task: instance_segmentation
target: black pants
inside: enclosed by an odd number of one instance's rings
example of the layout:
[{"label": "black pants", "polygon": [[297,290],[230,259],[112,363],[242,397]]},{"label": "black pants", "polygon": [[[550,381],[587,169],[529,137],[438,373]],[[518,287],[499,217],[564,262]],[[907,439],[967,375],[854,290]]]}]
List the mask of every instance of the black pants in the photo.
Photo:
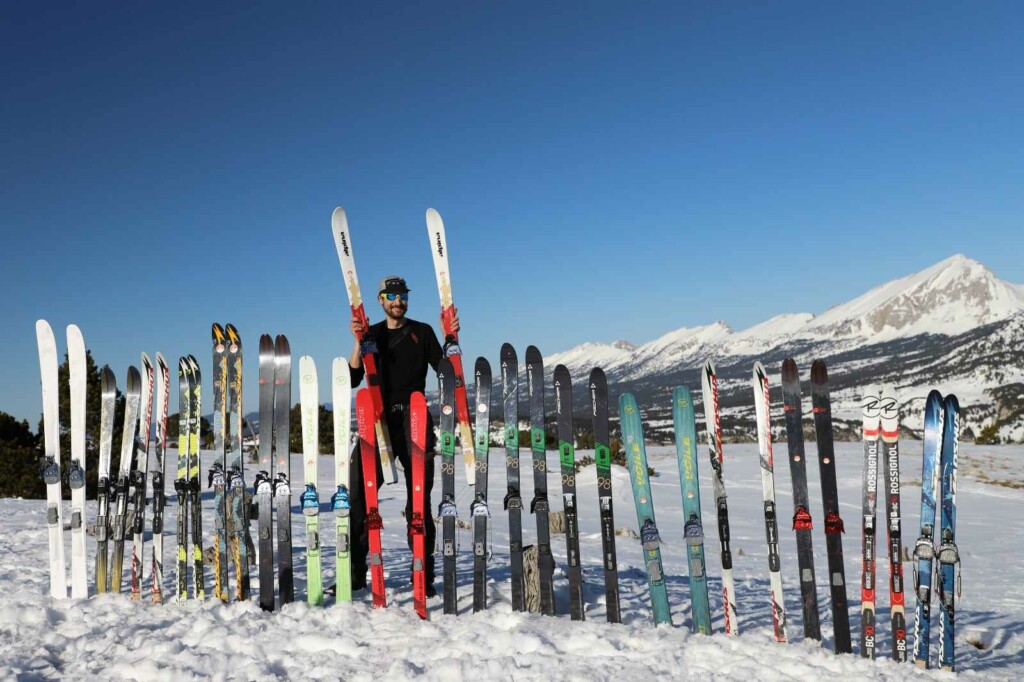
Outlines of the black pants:
[{"label": "black pants", "polygon": [[[358,442],[351,457],[350,486],[350,519],[352,544],[352,573],[354,586],[365,585],[369,548],[368,533],[365,525],[366,505],[362,460]],[[406,502],[405,511],[408,547],[412,550],[412,536],[407,532],[412,516],[412,470],[409,443],[408,409],[393,410],[386,408],[386,421],[392,447],[392,454],[400,463],[404,473],[406,492]],[[426,545],[425,571],[427,584],[434,582],[434,555],[436,528],[433,521],[431,495],[434,479],[434,465],[435,441],[432,418],[428,411],[424,493],[424,525]],[[379,455],[374,456],[378,492],[384,484],[382,465]],[[383,519],[385,526],[398,520]]]}]

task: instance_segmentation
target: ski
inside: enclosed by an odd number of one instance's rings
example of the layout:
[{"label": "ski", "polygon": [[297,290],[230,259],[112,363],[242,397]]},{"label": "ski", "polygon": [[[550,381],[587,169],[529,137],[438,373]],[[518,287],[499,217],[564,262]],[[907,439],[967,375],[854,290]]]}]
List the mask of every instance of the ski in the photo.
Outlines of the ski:
[{"label": "ski", "polygon": [[473,550],[474,557],[473,578],[473,611],[477,612],[487,609],[486,587],[487,563],[490,554],[489,531],[488,527],[490,518],[487,500],[488,486],[489,432],[490,405],[492,384],[491,368],[487,360],[481,357],[476,360],[474,371],[475,379],[475,420],[476,439],[474,460],[477,473],[474,502],[470,503],[474,537]]},{"label": "ski", "polygon": [[128,371],[125,399],[125,405],[121,451],[119,462],[119,471],[114,491],[114,520],[112,532],[113,547],[110,571],[110,591],[116,593],[120,592],[123,574],[124,549],[129,495],[130,473],[135,444],[140,409],[142,380],[138,369],[132,366]]},{"label": "ski", "polygon": [[273,516],[272,501],[274,479],[273,436],[274,387],[275,361],[274,341],[270,335],[262,334],[259,341],[258,372],[258,406],[259,422],[258,457],[259,469],[254,479],[254,489],[258,518],[258,546],[259,604],[264,611],[273,611],[275,607],[273,539]]},{"label": "ski", "polygon": [[645,564],[647,571],[649,588],[655,625],[672,624],[660,548],[661,541],[656,524],[642,425],[637,403],[632,393],[622,393],[619,398],[620,424],[628,467],[630,474]]},{"label": "ski", "polygon": [[198,360],[190,354],[187,358],[189,367],[190,387],[188,410],[189,414],[188,425],[188,466],[187,503],[191,520],[194,596],[198,599],[205,599],[204,561],[202,535],[202,518],[201,495],[199,476],[200,466],[201,395],[201,372]]},{"label": "ski", "polygon": [[684,537],[687,548],[687,559],[690,582],[692,621],[692,632],[708,635],[712,634],[704,544],[704,536],[701,513],[697,457],[697,442],[694,405],[690,390],[685,387],[676,387],[673,392],[673,418],[677,459],[681,482],[681,491],[684,522]]},{"label": "ski", "polygon": [[113,373],[106,364],[101,371],[101,395],[100,438],[98,458],[97,493],[97,513],[95,527],[97,545],[95,567],[96,589],[97,593],[107,592],[108,570],[108,542],[109,532],[111,484],[110,473],[114,424],[116,408],[116,381]]},{"label": "ski", "polygon": [[457,530],[457,510],[455,500],[454,470],[455,438],[454,370],[449,359],[443,357],[437,368],[439,388],[439,400],[441,408],[439,423],[442,484],[442,497],[437,514],[441,517],[442,535],[443,579],[443,614],[457,615],[457,585],[456,562],[458,549]]},{"label": "ski", "polygon": [[146,487],[148,472],[150,434],[152,425],[155,379],[155,369],[147,353],[141,353],[142,373],[142,388],[135,460],[131,474],[131,480],[133,488],[133,537],[130,585],[132,600],[141,600],[142,592],[144,548],[144,527],[146,500]]},{"label": "ski", "polygon": [[526,611],[523,570],[522,515],[523,504],[521,494],[518,413],[518,360],[513,346],[505,342],[501,348],[500,355],[502,379],[503,413],[507,485],[502,507],[508,512],[509,522],[512,610],[522,612]]},{"label": "ski", "polygon": [[321,565],[321,547],[319,521],[320,505],[318,493],[318,466],[319,444],[318,416],[319,410],[317,373],[313,358],[307,355],[299,358],[299,389],[300,397],[305,489],[301,496],[301,506],[305,518],[307,571],[307,603],[322,607],[324,600]]},{"label": "ski", "polygon": [[453,321],[456,314],[451,287],[445,228],[439,213],[434,209],[428,208],[426,212],[426,221],[429,241],[431,248],[441,307],[442,330],[444,335],[443,354],[452,362],[455,396],[456,415],[460,431],[460,439],[464,460],[468,486],[474,486],[476,471],[474,445],[470,421],[466,388],[462,363],[462,355],[458,334],[453,328]]},{"label": "ski", "polygon": [[63,599],[67,597],[67,579],[64,546],[59,433],[59,387],[56,340],[49,324],[44,319],[36,322],[36,332],[41,375],[41,386],[43,409],[44,454],[41,470],[42,477],[46,485],[47,499],[47,520],[49,549],[50,593],[52,598]]},{"label": "ski", "polygon": [[409,527],[412,536],[413,554],[412,577],[415,610],[421,619],[428,620],[427,602],[426,563],[427,559],[425,527],[426,502],[425,497],[426,471],[426,432],[428,421],[428,414],[425,396],[419,392],[413,392],[410,397],[410,425],[412,489],[412,516]]},{"label": "ski", "polygon": [[739,635],[739,627],[732,567],[732,557],[730,545],[730,530],[727,500],[724,483],[723,466],[723,453],[721,431],[718,386],[716,368],[712,361],[708,360],[704,364],[702,374],[702,393],[705,415],[705,424],[709,448],[710,463],[712,468],[713,492],[716,502],[718,530],[722,568],[723,609],[724,613],[724,630],[727,635]]},{"label": "ski", "polygon": [[880,407],[882,444],[886,465],[886,505],[888,552],[890,573],[889,580],[891,629],[893,640],[893,659],[898,662],[906,662],[907,656],[904,584],[902,560],[902,536],[899,455],[899,408],[894,387],[885,385],[882,389]]},{"label": "ski", "polygon": [[959,404],[955,395],[946,395],[943,406],[944,422],[942,445],[939,464],[941,486],[940,529],[937,552],[937,593],[940,608],[939,633],[939,658],[941,669],[949,671],[955,671],[955,599],[960,594],[960,559],[955,539],[956,511],[956,480],[958,453],[959,423]]},{"label": "ski", "polygon": [[165,504],[165,493],[164,484],[167,447],[167,423],[169,406],[170,386],[169,367],[162,353],[157,352],[156,394],[155,398],[156,438],[155,461],[156,467],[152,475],[153,495],[153,517],[152,528],[153,536],[151,570],[152,590],[152,603],[163,603],[163,516]]},{"label": "ski", "polygon": [[176,528],[177,542],[175,591],[178,601],[185,601],[188,597],[187,585],[188,531],[189,510],[188,505],[188,473],[190,398],[193,380],[188,358],[180,357],[178,367],[179,385],[178,400],[179,408],[177,465],[176,469],[175,488],[178,510]]},{"label": "ski", "polygon": [[862,528],[861,631],[861,656],[870,659],[875,658],[876,630],[875,594],[876,572],[876,515],[878,450],[880,427],[880,396],[876,387],[870,386],[865,389],[862,404],[864,460],[863,467]]},{"label": "ski", "polygon": [[752,387],[754,396],[764,510],[765,527],[768,555],[773,628],[775,640],[782,643],[788,642],[786,631],[786,616],[782,585],[774,478],[774,466],[771,421],[769,383],[767,374],[762,364],[758,361],[754,366],[752,374]]},{"label": "ski", "polygon": [[914,549],[915,571],[915,591],[917,599],[915,614],[914,660],[917,667],[924,669],[929,667],[931,606],[932,587],[934,572],[933,563],[935,556],[935,522],[940,452],[942,445],[944,428],[943,397],[938,391],[932,390],[927,397],[924,413],[923,464],[922,470],[920,532]]},{"label": "ski", "polygon": [[794,512],[792,527],[796,535],[804,633],[806,639],[821,640],[821,634],[817,599],[812,538],[813,523],[809,507],[809,498],[804,446],[801,390],[797,366],[793,358],[787,358],[782,362],[781,374],[789,461],[793,490]]},{"label": "ski", "polygon": [[365,388],[358,391],[356,397],[357,424],[360,443],[360,454],[363,471],[368,473],[363,475],[365,492],[366,514],[365,526],[368,538],[371,576],[371,588],[374,608],[386,608],[386,595],[381,536],[383,523],[378,506],[378,492],[376,476],[372,473],[376,471],[376,445],[375,440],[377,433],[375,426],[377,417],[371,390]]},{"label": "ski", "polygon": [[605,586],[606,618],[609,623],[621,623],[619,598],[615,534],[612,494],[611,457],[608,421],[608,396],[607,381],[603,370],[596,368],[591,371],[589,379],[591,415],[594,438],[595,455]]},{"label": "ski", "polygon": [[214,585],[215,597],[225,603],[229,600],[227,539],[228,529],[228,512],[226,478],[226,434],[227,426],[226,403],[228,358],[227,351],[227,337],[223,328],[217,323],[212,324],[213,358],[213,422],[215,459],[209,472],[208,485],[214,489],[215,518],[214,567],[215,581]]},{"label": "ski", "polygon": [[244,469],[242,446],[243,435],[242,382],[242,345],[237,329],[230,323],[225,326],[228,343],[227,397],[226,412],[227,432],[226,455],[228,463],[226,477],[228,501],[228,520],[231,531],[231,551],[236,573],[236,600],[248,600],[250,589],[249,562],[249,544],[248,503],[245,496]]},{"label": "ski", "polygon": [[347,360],[338,356],[332,362],[332,389],[334,440],[335,478],[336,490],[332,497],[331,504],[335,517],[336,543],[335,549],[336,565],[336,602],[350,602],[352,598],[352,579],[350,529],[350,500],[349,487],[350,469],[351,393],[350,370]]},{"label": "ski", "polygon": [[852,653],[852,646],[849,619],[842,540],[844,526],[839,510],[830,399],[826,364],[820,360],[812,362],[811,375],[811,391],[822,493],[830,591],[834,637],[834,649],[836,653]]},{"label": "ski", "polygon": [[555,397],[556,419],[565,521],[570,601],[570,615],[572,620],[584,620],[583,581],[579,542],[579,529],[575,475],[575,437],[572,410],[572,388],[569,370],[563,365],[556,365],[553,376]]},{"label": "ski", "polygon": [[[385,476],[390,476],[389,483],[396,483],[398,479],[396,463],[392,453],[390,438],[383,409],[380,378],[376,365],[376,354],[378,350],[374,341],[363,332],[358,341],[367,384],[373,403],[377,446]],[[341,207],[337,207],[332,214],[332,231],[349,301],[352,315],[360,320],[365,331],[370,328],[358,282],[346,213]],[[365,471],[374,471],[374,467]]]},{"label": "ski", "polygon": [[71,492],[71,589],[73,598],[88,598],[86,558],[86,543],[84,523],[86,493],[85,489],[86,399],[87,380],[86,353],[84,341],[81,331],[76,325],[68,325],[67,330],[71,435],[71,457],[66,475]]},{"label": "ski", "polygon": [[530,419],[531,446],[534,477],[534,497],[531,503],[531,512],[536,514],[538,534],[538,568],[540,576],[540,588],[541,612],[546,615],[555,615],[555,604],[553,582],[554,562],[550,544],[549,513],[550,509],[548,497],[544,397],[544,373],[541,352],[534,346],[528,346],[525,357]]},{"label": "ski", "polygon": [[291,359],[290,346],[285,335],[278,335],[275,339],[274,403],[274,455],[277,459],[276,475],[273,488],[273,495],[276,507],[279,601],[283,605],[294,601],[294,583],[292,550],[290,439],[291,385]]}]

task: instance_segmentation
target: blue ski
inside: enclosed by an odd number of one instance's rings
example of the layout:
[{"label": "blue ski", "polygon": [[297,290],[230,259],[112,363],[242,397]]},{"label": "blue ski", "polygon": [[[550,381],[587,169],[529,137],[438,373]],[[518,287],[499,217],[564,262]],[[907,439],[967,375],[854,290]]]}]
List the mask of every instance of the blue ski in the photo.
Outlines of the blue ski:
[{"label": "blue ski", "polygon": [[942,396],[938,391],[932,390],[927,397],[924,414],[924,428],[920,531],[914,552],[915,566],[915,590],[917,597],[915,621],[914,662],[920,668],[925,669],[929,667],[931,600],[933,577],[933,560],[935,556],[934,533],[938,463],[943,429]]},{"label": "blue ski", "polygon": [[944,402],[944,423],[940,465],[941,487],[940,533],[936,557],[938,562],[938,593],[940,609],[940,639],[939,656],[941,668],[952,672],[955,668],[954,626],[955,622],[954,598],[959,592],[959,568],[960,560],[955,540],[956,510],[956,480],[959,426],[959,404],[955,395],[947,395]]},{"label": "blue ski", "polygon": [[641,540],[648,577],[654,620],[656,625],[664,623],[672,624],[660,550],[660,538],[656,524],[650,486],[642,425],[637,402],[632,394],[624,393],[619,397],[620,423],[636,508]]},{"label": "blue ski", "polygon": [[685,537],[690,583],[693,632],[711,635],[710,611],[704,548],[704,535],[701,517],[700,495],[698,482],[697,443],[694,406],[690,390],[685,387],[676,387],[673,392],[673,414],[676,450],[680,475]]}]

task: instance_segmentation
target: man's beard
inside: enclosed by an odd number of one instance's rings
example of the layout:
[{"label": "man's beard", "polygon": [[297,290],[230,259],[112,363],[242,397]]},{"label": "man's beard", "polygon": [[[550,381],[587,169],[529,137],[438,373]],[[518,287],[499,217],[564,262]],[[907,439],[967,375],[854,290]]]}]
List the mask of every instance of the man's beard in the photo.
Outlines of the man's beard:
[{"label": "man's beard", "polygon": [[386,316],[394,320],[401,320],[405,318],[406,313],[407,309],[403,307],[399,308],[397,312],[393,312],[391,306],[385,306],[384,311]]}]

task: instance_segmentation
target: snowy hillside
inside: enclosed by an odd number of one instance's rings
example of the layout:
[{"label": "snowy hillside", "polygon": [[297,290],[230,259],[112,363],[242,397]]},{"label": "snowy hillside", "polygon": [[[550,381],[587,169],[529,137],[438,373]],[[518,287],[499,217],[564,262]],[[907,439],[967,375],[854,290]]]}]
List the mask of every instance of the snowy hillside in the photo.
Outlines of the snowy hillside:
[{"label": "snowy hillside", "polygon": [[[895,382],[908,414],[919,414],[929,389],[938,386],[961,397],[968,435],[975,434],[998,417],[1000,437],[1016,442],[1024,439],[1024,286],[1003,282],[980,263],[957,254],[918,273],[886,283],[845,304],[838,305],[817,316],[807,313],[782,314],[736,333],[724,321],[671,331],[652,341],[630,347],[590,342],[544,358],[549,371],[557,363],[565,364],[579,381],[595,366],[604,367],[615,392],[632,389],[653,417],[665,411],[672,387],[680,383],[699,388],[699,368],[708,358],[716,361],[722,381],[723,403],[734,408],[736,418],[750,422],[753,415],[747,382],[753,361],[762,359],[777,388],[779,366],[784,358],[792,355],[805,373],[815,358],[827,361],[833,382],[835,414],[841,418],[855,418],[861,390],[866,383]],[[1020,384],[1020,391],[1004,390]]]},{"label": "snowy hillside", "polygon": [[[52,601],[47,595],[45,503],[41,500],[0,499],[0,679],[177,680],[185,678],[399,680],[571,680],[721,679],[743,680],[956,679],[934,670],[926,672],[889,660],[887,561],[878,560],[879,646],[877,662],[834,653],[817,467],[812,441],[807,457],[823,644],[803,640],[794,533],[780,523],[782,568],[790,645],[772,642],[758,457],[752,444],[727,446],[725,453],[741,636],[723,636],[714,507],[703,456],[700,470],[714,636],[690,634],[689,597],[678,472],[673,449],[652,447],[649,456],[674,626],[652,627],[647,589],[627,471],[612,467],[623,625],[606,624],[594,467],[585,468],[577,478],[587,622],[569,620],[564,535],[553,535],[557,618],[515,613],[510,609],[508,520],[500,504],[505,491],[501,452],[492,449],[489,500],[493,524],[493,555],[489,563],[488,612],[471,613],[471,532],[460,530],[459,616],[442,616],[440,599],[430,600],[430,623],[419,622],[412,608],[401,486],[386,486],[381,492],[389,608],[374,611],[364,591],[353,602],[317,608],[295,602],[274,613],[262,613],[255,601],[225,605],[215,602],[156,605],[132,602],[127,594],[94,596],[87,600]],[[962,446],[958,532],[963,560],[963,594],[958,606],[956,649],[960,679],[1017,680],[1024,678],[1024,603],[1019,596],[1020,568],[1014,558],[1024,556],[1024,520],[1018,512],[1024,502],[1024,447],[978,447]],[[856,651],[860,587],[860,447],[839,443],[837,456],[849,602]],[[918,521],[920,442],[903,442],[904,546],[911,547]],[[305,596],[304,532],[297,502],[293,506],[297,599]],[[780,514],[786,518],[793,506],[788,466],[775,467]],[[167,553],[166,590],[174,576],[171,558],[177,507],[170,501],[165,520]],[[334,534],[331,525],[323,534],[326,583],[334,581]],[[459,512],[466,521],[470,499],[461,464],[456,467]],[[205,545],[212,540],[213,494],[203,490]],[[333,461],[320,460],[321,490],[333,489]],[[525,543],[536,537],[534,516],[524,514]],[[86,523],[93,523],[96,504],[89,502]],[[532,497],[530,478],[524,478],[524,497]],[[89,539],[90,577],[95,544]],[[912,565],[904,564],[908,585],[912,579]],[[548,487],[557,486],[557,474],[551,473]],[[558,455],[549,451],[549,470]]]}]

